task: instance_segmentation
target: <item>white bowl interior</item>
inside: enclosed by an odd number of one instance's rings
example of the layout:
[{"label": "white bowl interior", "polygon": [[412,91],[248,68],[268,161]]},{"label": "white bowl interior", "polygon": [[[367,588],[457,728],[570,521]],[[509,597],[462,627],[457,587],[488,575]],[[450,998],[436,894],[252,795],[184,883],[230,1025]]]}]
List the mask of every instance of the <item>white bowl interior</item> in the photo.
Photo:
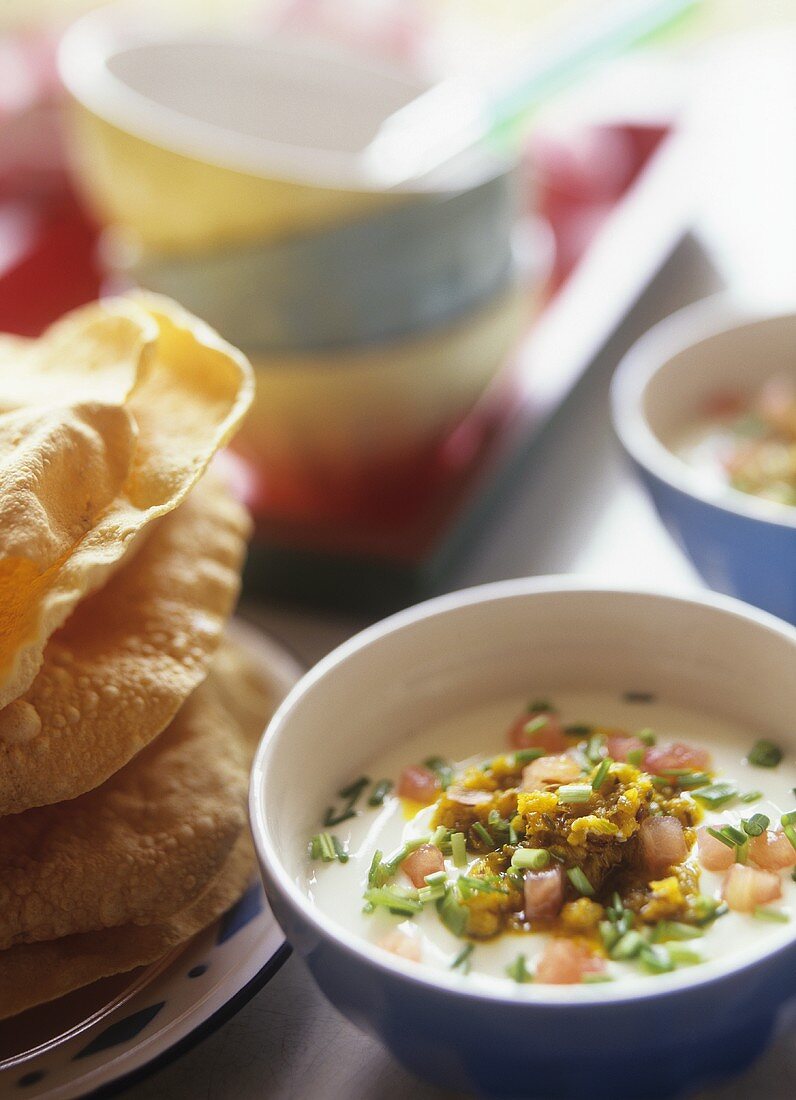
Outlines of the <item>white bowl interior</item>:
[{"label": "white bowl interior", "polygon": [[576,589],[544,591],[544,582],[517,581],[436,600],[370,629],[321,662],[287,700],[272,723],[255,776],[265,776],[262,809],[268,834],[281,863],[295,885],[305,866],[307,838],[317,827],[318,813],[338,788],[384,748],[434,722],[489,699],[524,692],[532,682],[550,690],[570,688],[652,692],[664,699],[750,726],[750,734],[764,734],[796,747],[796,676],[796,630],[729,600],[714,596],[709,604],[651,594]]},{"label": "white bowl interior", "polygon": [[393,74],[354,65],[333,56],[312,56],[302,52],[273,49],[259,42],[196,38],[143,44],[122,49],[107,59],[107,71],[129,88],[166,109],[236,133],[286,145],[309,149],[360,152],[372,141],[384,119],[416,97],[423,87]]},{"label": "white bowl interior", "polygon": [[796,379],[796,314],[750,321],[706,337],[674,354],[653,374],[643,391],[642,409],[650,428],[660,441],[670,449],[677,446],[685,429],[699,420],[704,402],[717,391],[732,390],[752,399],[769,378],[785,373]]}]

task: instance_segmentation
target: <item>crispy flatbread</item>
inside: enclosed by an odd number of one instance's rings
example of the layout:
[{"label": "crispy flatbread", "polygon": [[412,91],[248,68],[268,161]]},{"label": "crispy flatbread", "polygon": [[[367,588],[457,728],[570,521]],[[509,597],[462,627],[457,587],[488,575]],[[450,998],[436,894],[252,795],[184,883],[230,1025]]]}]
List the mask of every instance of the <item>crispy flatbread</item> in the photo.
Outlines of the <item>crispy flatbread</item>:
[{"label": "crispy flatbread", "polygon": [[[149,924],[168,917],[191,904],[219,871],[245,825],[248,774],[254,739],[237,719],[233,694],[222,695],[219,685],[223,673],[214,669],[184,704],[170,725],[158,738],[105,783],[79,798],[7,817],[0,828],[0,948],[131,923]],[[231,650],[224,673],[229,694],[245,684],[238,650]],[[269,707],[260,681],[256,690],[261,722]]]},{"label": "crispy flatbread", "polygon": [[[50,407],[54,401],[124,408],[137,440],[122,485],[102,507],[91,499],[86,513],[86,477],[76,472],[74,482],[51,476],[29,477],[25,487],[31,507],[15,511],[12,522],[0,525],[0,708],[27,691],[40,668],[47,639],[62,625],[81,599],[107,581],[148,524],[176,508],[199,479],[216,450],[228,441],[251,402],[254,381],[246,359],[201,322],[166,299],[142,295],[82,308],[34,342],[0,341],[0,446],[3,419],[16,410]],[[0,450],[0,500],[5,500],[20,472],[7,446]],[[109,461],[100,481],[108,488],[118,467]],[[64,434],[51,445],[64,455],[69,441]]]},{"label": "crispy flatbread", "polygon": [[0,710],[0,816],[77,797],[104,782],[165,728],[188,696],[204,678],[238,594],[249,519],[244,509],[231,499],[224,483],[208,474],[176,511],[158,521],[140,549],[99,591],[84,601],[48,643],[40,671],[26,695]]},{"label": "crispy flatbread", "polygon": [[15,1015],[35,1005],[50,1001],[102,978],[156,962],[200,931],[227,910],[244,891],[251,878],[254,865],[254,854],[248,834],[242,834],[218,876],[192,905],[164,921],[147,926],[125,925],[98,932],[74,935],[58,940],[14,947],[0,953],[0,1019]]},{"label": "crispy flatbread", "polygon": [[[168,880],[176,860],[168,839],[177,833],[179,847],[179,807],[186,807],[182,824],[203,829],[202,790],[214,790],[223,814],[228,817],[235,808],[244,822],[249,764],[262,731],[278,700],[263,676],[258,661],[244,647],[224,641],[207,682],[194,695],[170,729],[105,788],[76,801],[83,807],[59,806],[46,813],[65,812],[63,827],[41,837],[42,849],[28,848],[29,859],[48,850],[49,868],[57,872],[57,838],[71,834],[71,856],[61,853],[61,879],[49,882],[52,905],[70,914],[75,896],[85,901],[89,877],[93,888],[121,899],[125,871],[114,868],[109,859],[114,850],[119,861],[132,841],[133,869],[126,873],[133,892],[129,897],[129,914],[140,913],[139,893],[153,899],[158,891],[174,899],[173,889]],[[188,889],[190,901],[178,910],[147,924],[128,920],[91,932],[75,932],[57,939],[18,944],[0,952],[0,1020],[108,976],[153,963],[216,919],[242,894],[251,878],[255,860],[247,827],[241,823],[231,846],[224,838],[225,854],[211,876],[208,863],[198,873],[204,879]],[[85,864],[86,847],[95,851],[105,843],[102,871],[90,857]],[[243,784],[231,763],[232,758],[243,761]],[[3,823],[13,829],[24,816]],[[166,833],[157,832],[159,814]],[[171,736],[179,721],[183,732]],[[154,859],[138,858],[148,850]],[[138,844],[148,836],[152,844]],[[4,841],[5,858],[11,854]],[[231,769],[236,775],[230,786]]]}]

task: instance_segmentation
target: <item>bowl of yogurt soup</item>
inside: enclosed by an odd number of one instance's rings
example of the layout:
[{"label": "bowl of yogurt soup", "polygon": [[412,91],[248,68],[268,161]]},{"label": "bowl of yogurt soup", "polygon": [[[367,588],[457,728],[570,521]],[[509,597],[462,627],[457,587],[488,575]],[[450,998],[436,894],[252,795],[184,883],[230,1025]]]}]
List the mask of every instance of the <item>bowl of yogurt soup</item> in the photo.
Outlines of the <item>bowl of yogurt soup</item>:
[{"label": "bowl of yogurt soup", "polygon": [[617,371],[612,391],[614,426],[666,525],[709,584],[717,590],[740,598],[796,623],[796,313],[763,314],[739,305],[724,295],[685,308],[652,329],[631,350]]},{"label": "bowl of yogurt soup", "polygon": [[667,1097],[741,1069],[762,1051],[781,1005],[796,992],[796,724],[796,628],[719,594],[693,598],[588,587],[573,579],[554,577],[503,582],[441,597],[384,620],[343,644],[306,675],[277,712],[260,747],[252,776],[250,811],[263,876],[275,914],[327,998],[359,1027],[379,1037],[407,1068],[442,1087],[488,1095],[543,1097]]}]

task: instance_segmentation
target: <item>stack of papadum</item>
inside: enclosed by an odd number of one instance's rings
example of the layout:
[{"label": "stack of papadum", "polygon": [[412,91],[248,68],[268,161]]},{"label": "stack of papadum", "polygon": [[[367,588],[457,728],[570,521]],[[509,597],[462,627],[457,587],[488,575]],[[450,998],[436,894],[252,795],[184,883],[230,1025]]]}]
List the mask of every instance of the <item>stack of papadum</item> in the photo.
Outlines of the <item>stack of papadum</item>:
[{"label": "stack of papadum", "polygon": [[35,341],[0,337],[0,1019],[103,977],[155,961],[217,917],[243,892],[254,865],[245,821],[249,760],[273,705],[253,659],[223,636],[236,600],[249,520],[217,475],[206,470],[214,454],[232,435],[251,401],[253,380],[246,360],[201,323],[166,299],[137,295],[85,307],[67,316]]}]

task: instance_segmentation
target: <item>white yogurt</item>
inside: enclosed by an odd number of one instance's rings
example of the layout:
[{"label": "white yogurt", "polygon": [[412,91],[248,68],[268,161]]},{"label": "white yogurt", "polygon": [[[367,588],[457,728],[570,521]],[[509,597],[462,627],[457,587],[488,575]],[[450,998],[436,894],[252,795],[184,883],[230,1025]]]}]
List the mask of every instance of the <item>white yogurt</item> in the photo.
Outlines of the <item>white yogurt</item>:
[{"label": "white yogurt", "polygon": [[[751,804],[740,803],[705,813],[704,824],[728,823],[737,825],[743,817],[762,812],[777,826],[782,813],[796,808],[796,762],[786,757],[774,770],[748,765],[743,757],[762,734],[661,702],[633,703],[609,695],[571,692],[551,696],[565,724],[601,725],[635,732],[650,726],[660,742],[678,739],[710,750],[716,775],[734,781],[742,791],[761,790],[764,797]],[[448,970],[465,943],[442,924],[433,904],[412,919],[395,916],[382,909],[366,915],[361,910],[373,853],[379,848],[387,857],[412,837],[427,835],[434,807],[427,807],[407,822],[401,800],[392,796],[378,810],[365,807],[359,816],[331,829],[351,854],[347,864],[308,862],[305,883],[310,898],[326,915],[350,932],[375,943],[396,926],[419,940],[423,965]],[[527,704],[527,697],[515,697],[460,714],[420,732],[372,762],[365,770],[373,781],[387,777],[396,782],[403,767],[435,755],[454,761],[456,768],[507,751],[506,731]],[[510,981],[504,969],[523,953],[531,970],[549,937],[546,933],[510,932],[485,942],[477,942],[470,958],[470,980],[504,984]],[[754,937],[758,942],[783,930],[781,925],[731,911],[709,926],[702,937],[684,944],[705,959],[724,956]],[[655,980],[636,964],[609,961],[607,974],[628,984]],[[783,897],[774,906],[792,918],[796,908],[796,885],[787,872],[782,874]],[[718,899],[724,875],[701,871],[700,891]],[[446,870],[451,879],[467,870],[458,871],[447,858]],[[400,872],[394,881],[409,886],[409,880]],[[549,698],[542,690],[533,694]]]}]

